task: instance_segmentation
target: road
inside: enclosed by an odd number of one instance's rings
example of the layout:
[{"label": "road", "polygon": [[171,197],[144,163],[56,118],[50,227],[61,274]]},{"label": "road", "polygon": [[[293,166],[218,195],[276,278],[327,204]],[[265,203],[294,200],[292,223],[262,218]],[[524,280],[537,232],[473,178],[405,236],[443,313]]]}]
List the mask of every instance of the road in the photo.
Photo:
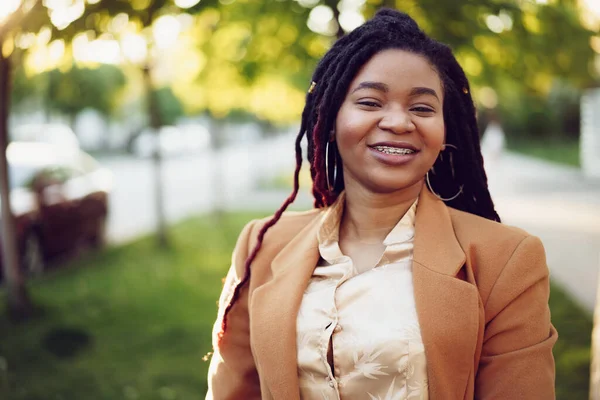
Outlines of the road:
[{"label": "road", "polygon": [[[560,283],[588,310],[593,310],[600,262],[600,181],[590,181],[583,178],[578,170],[511,154],[506,154],[495,164],[489,177],[490,189],[498,211],[504,223],[520,227],[541,238],[545,246],[552,279]],[[169,222],[174,222],[187,216],[209,211],[215,202],[228,209],[241,207],[266,210],[275,210],[288,195],[287,191],[256,191],[256,184],[263,177],[280,175],[282,171],[292,171],[294,166],[293,137],[286,136],[256,144],[227,149],[216,155],[208,151],[191,157],[166,160],[163,169],[166,211]],[[111,213],[108,230],[109,241],[122,242],[153,230],[155,226],[153,171],[151,161],[127,157],[111,157],[100,160],[114,172],[114,188],[111,200]],[[305,209],[311,205],[308,193],[303,191],[296,203],[296,208]],[[215,185],[218,180],[223,185]]]}]

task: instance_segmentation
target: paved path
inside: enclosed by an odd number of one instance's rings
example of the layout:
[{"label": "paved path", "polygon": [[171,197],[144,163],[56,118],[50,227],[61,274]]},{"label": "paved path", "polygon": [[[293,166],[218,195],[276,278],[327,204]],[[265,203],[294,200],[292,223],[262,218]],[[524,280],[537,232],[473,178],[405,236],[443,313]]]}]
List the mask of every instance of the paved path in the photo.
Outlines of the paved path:
[{"label": "paved path", "polygon": [[590,311],[594,308],[600,261],[600,181],[585,179],[578,169],[560,166],[546,162],[507,153],[490,176],[490,188],[498,211],[505,223],[521,227],[531,233],[540,237],[544,244],[552,279],[567,289],[580,304]]}]

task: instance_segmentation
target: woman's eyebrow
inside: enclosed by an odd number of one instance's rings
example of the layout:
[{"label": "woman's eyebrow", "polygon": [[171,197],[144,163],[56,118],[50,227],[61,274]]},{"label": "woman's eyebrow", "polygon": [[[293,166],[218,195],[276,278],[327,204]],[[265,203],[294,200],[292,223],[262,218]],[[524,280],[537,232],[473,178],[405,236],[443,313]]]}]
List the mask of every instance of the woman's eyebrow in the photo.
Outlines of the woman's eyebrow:
[{"label": "woman's eyebrow", "polygon": [[421,95],[431,95],[435,97],[439,102],[439,98],[435,90],[425,87],[413,87],[411,91],[409,95],[409,96],[413,97]]},{"label": "woman's eyebrow", "polygon": [[389,87],[385,83],[379,82],[368,81],[364,81],[359,84],[352,92],[353,93],[359,90],[364,89],[373,89],[381,91],[385,93],[389,92]]}]

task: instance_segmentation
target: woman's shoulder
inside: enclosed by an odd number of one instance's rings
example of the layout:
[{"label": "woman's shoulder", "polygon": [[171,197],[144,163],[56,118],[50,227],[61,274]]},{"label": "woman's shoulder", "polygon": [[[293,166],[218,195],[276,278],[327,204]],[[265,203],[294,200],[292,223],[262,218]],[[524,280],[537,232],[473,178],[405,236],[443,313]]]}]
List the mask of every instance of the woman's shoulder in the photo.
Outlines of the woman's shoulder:
[{"label": "woman's shoulder", "polygon": [[504,249],[515,247],[521,242],[532,235],[520,228],[495,221],[476,215],[448,207],[456,236],[461,244],[467,243],[495,247],[500,247]]},{"label": "woman's shoulder", "polygon": [[493,287],[503,287],[496,283],[500,281],[507,282],[509,286],[518,281],[522,283],[533,282],[548,276],[548,271],[544,248],[540,239],[522,229],[497,222],[465,212],[449,208],[455,234],[459,243],[467,255],[468,263],[470,265],[483,298],[487,299]]},{"label": "woman's shoulder", "polygon": [[[263,241],[263,246],[271,244],[284,243],[288,242],[308,225],[313,223],[319,221],[324,209],[313,209],[306,211],[287,211],[283,213],[278,221],[268,229]],[[257,219],[250,222],[244,230],[247,231],[250,243],[255,243],[259,234],[263,227],[273,219],[274,215],[270,215],[261,219]]]}]

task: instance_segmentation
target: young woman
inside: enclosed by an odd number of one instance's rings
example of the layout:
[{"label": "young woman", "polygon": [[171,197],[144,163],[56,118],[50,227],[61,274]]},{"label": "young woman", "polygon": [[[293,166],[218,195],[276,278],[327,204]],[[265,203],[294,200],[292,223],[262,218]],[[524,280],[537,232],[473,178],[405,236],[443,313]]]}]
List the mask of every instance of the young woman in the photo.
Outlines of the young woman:
[{"label": "young woman", "polygon": [[[552,349],[558,335],[550,323],[548,270],[541,241],[521,230],[501,224],[489,194],[480,148],[474,107],[466,77],[449,48],[427,37],[410,17],[397,11],[382,10],[371,20],[336,42],[318,65],[306,101],[296,145],[296,167],[294,192],[272,218],[250,222],[240,234],[221,298],[214,334],[214,354],[210,365],[208,399],[536,399],[554,399],[554,365]],[[302,161],[300,142],[306,134],[316,209],[302,213],[282,213],[298,192],[298,175]]]}]

